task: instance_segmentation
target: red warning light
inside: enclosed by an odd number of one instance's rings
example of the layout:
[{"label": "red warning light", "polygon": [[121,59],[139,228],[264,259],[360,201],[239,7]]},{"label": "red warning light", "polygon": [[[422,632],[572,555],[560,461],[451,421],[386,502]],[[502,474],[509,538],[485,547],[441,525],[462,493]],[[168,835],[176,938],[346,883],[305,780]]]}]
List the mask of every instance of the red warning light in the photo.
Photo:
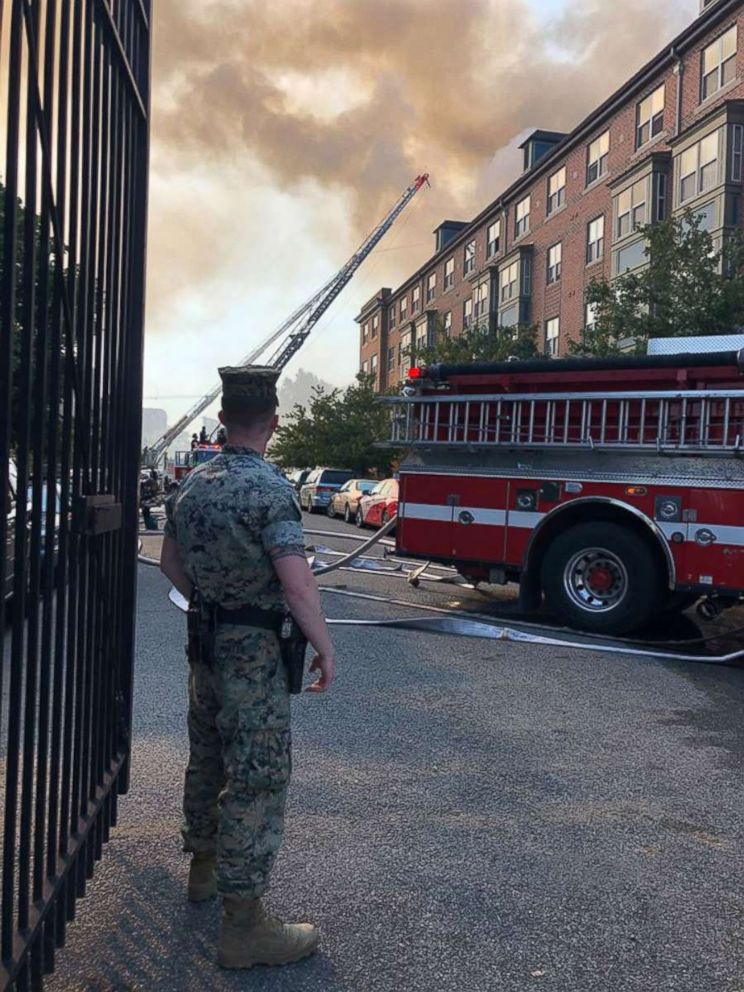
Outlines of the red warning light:
[{"label": "red warning light", "polygon": [[423,370],[418,367],[411,367],[408,372],[408,379],[419,379],[423,377]]}]

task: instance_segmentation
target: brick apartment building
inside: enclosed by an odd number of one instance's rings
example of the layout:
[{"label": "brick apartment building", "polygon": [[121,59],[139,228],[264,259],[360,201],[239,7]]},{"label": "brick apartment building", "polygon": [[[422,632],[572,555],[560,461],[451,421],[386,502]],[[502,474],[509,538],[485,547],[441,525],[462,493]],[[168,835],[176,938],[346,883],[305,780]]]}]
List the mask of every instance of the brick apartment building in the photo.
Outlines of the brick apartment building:
[{"label": "brick apartment building", "polygon": [[702,216],[702,224],[717,241],[740,224],[744,146],[744,0],[701,0],[701,13],[689,27],[570,134],[536,130],[524,143],[524,172],[514,184],[470,222],[444,221],[435,232],[435,254],[395,290],[381,289],[359,313],[361,369],[375,373],[379,390],[396,385],[415,357],[416,347],[431,340],[436,326],[455,336],[474,322],[487,322],[493,329],[521,323],[536,324],[545,354],[558,356],[593,320],[585,301],[585,287],[594,279],[611,278],[647,263],[639,227],[690,207]]}]

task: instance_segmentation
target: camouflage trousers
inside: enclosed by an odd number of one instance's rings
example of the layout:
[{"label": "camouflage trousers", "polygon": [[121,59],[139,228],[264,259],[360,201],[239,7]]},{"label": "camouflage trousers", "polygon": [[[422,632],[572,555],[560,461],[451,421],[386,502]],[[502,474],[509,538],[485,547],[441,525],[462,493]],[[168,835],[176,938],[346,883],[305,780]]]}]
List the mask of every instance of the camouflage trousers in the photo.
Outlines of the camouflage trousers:
[{"label": "camouflage trousers", "polygon": [[185,851],[217,855],[217,880],[220,893],[255,899],[265,891],[273,864],[282,841],[285,804],[291,769],[290,707],[286,673],[274,633],[246,627],[221,627],[217,632],[214,667],[197,664],[190,665],[188,728],[190,744],[190,757],[185,779],[183,839]]}]

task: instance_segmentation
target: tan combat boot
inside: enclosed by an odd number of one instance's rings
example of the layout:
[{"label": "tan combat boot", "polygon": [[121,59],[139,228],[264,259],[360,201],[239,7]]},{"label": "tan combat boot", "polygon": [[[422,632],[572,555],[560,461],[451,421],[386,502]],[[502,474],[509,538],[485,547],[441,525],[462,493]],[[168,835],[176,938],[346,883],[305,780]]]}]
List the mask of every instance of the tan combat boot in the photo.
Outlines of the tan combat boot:
[{"label": "tan combat boot", "polygon": [[257,964],[270,965],[284,965],[298,961],[313,953],[319,945],[320,937],[318,930],[311,924],[284,924],[268,916],[259,899],[249,900],[227,895],[224,899],[224,911],[218,947],[218,961],[223,968],[245,969]]},{"label": "tan combat boot", "polygon": [[188,899],[192,902],[200,902],[208,900],[216,896],[217,892],[215,871],[216,865],[216,860],[214,856],[201,853],[195,853],[192,858],[189,874],[188,885]]}]

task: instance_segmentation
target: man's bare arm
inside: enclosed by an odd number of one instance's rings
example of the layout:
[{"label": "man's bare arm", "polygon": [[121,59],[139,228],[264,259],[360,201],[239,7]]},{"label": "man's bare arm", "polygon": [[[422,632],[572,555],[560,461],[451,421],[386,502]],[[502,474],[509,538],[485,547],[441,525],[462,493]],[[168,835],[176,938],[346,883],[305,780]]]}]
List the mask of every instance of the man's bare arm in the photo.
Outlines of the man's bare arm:
[{"label": "man's bare arm", "polygon": [[323,613],[317,583],[304,556],[300,554],[287,554],[282,548],[271,554],[273,564],[285,594],[290,611],[317,654],[310,667],[310,671],[320,671],[320,678],[310,687],[309,691],[320,692],[326,691],[333,681],[335,673],[334,652]]},{"label": "man's bare arm", "polygon": [[175,587],[186,599],[191,599],[192,585],[184,571],[178,546],[174,539],[166,535],[163,541],[160,562],[160,569],[172,583]]}]

